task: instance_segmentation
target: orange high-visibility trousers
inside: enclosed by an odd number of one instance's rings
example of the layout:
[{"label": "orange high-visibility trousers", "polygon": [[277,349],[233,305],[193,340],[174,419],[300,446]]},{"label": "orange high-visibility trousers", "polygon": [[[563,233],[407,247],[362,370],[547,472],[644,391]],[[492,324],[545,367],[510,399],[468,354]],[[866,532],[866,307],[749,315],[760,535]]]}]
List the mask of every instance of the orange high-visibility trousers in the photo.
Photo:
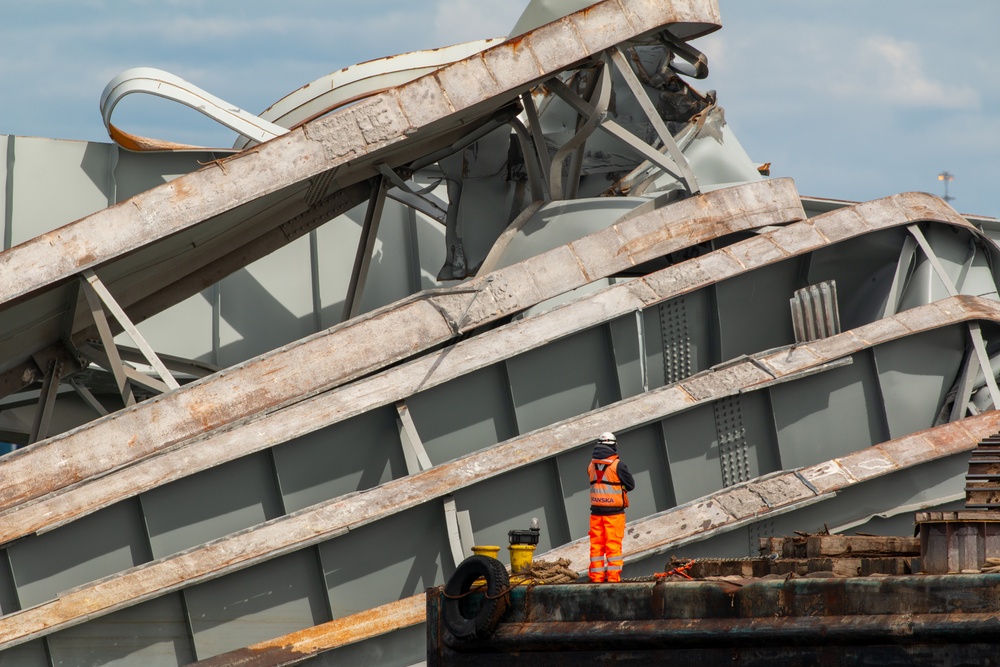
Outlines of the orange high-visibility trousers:
[{"label": "orange high-visibility trousers", "polygon": [[623,564],[622,545],[625,529],[625,513],[611,515],[599,515],[591,514],[589,535],[590,541],[590,556],[589,581],[594,582],[621,582],[621,572]]}]

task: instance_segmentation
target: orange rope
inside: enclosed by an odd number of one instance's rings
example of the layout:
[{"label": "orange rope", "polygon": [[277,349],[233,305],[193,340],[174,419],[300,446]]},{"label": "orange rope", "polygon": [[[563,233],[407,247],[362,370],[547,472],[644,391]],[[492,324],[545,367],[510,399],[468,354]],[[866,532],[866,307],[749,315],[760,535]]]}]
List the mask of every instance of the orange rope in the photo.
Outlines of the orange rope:
[{"label": "orange rope", "polygon": [[680,575],[690,580],[694,578],[686,573],[694,564],[696,560],[690,560],[687,564],[679,566],[663,573],[654,573],[654,578],[658,580],[667,578],[674,575]]}]

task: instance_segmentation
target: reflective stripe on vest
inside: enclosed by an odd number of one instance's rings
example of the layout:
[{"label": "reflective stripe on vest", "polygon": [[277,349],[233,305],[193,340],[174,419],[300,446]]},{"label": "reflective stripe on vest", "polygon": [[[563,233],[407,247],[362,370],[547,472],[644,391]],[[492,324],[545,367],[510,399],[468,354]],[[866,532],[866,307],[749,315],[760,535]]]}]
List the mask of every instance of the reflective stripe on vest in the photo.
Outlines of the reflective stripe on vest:
[{"label": "reflective stripe on vest", "polygon": [[600,507],[622,509],[628,506],[627,497],[617,472],[619,459],[616,454],[606,459],[595,459],[590,462],[588,469],[590,480],[590,503],[592,507]]}]

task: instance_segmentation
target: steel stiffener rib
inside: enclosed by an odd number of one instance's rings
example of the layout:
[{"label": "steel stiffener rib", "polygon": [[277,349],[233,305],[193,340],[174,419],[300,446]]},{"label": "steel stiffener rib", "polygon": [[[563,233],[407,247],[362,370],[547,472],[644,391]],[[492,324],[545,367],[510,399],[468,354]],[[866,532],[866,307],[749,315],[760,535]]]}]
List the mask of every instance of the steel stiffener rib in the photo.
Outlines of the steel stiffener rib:
[{"label": "steel stiffener rib", "polygon": [[631,429],[784,377],[790,379],[803,372],[874,346],[957,323],[980,320],[1000,322],[1000,303],[975,297],[958,296],[916,308],[856,329],[803,345],[780,348],[684,380],[511,439],[497,445],[371,489],[328,501],[72,590],[51,601],[0,618],[0,650],[99,616],[341,536],[359,527],[518,468],[522,463],[552,457],[592,441],[596,433]]},{"label": "steel stiffener rib", "polygon": [[[454,348],[432,353],[396,368],[319,395],[283,409],[264,413],[249,421],[200,436],[101,477],[99,483],[84,481],[62,490],[50,489],[45,497],[0,512],[0,545],[30,533],[50,530],[117,501],[193,473],[304,435],[374,408],[397,401],[460,376],[620,316],[758,268],[829,246],[829,236],[839,241],[909,223],[916,218],[940,218],[939,223],[960,226],[975,234],[979,233],[950,210],[944,202],[929,195],[909,193],[838,210],[752,238],[632,281],[616,285],[535,317],[520,320],[458,343]],[[88,447],[112,447],[112,438],[97,431],[87,437]],[[772,250],[763,252],[762,242]]]},{"label": "steel stiffener rib", "polygon": [[84,289],[91,290],[98,296],[104,307],[112,313],[122,328],[129,336],[141,351],[146,361],[156,370],[164,384],[171,389],[177,389],[180,385],[167,368],[160,360],[153,349],[129,319],[127,315],[95,273],[88,268],[82,272]]}]

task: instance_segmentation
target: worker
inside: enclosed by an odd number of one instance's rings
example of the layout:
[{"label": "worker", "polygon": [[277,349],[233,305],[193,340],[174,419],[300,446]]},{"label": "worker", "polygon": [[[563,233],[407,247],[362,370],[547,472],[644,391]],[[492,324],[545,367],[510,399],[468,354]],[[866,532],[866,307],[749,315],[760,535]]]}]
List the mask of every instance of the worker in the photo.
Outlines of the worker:
[{"label": "worker", "polygon": [[628,505],[628,492],[635,488],[634,479],[624,462],[620,460],[617,451],[617,438],[612,432],[605,432],[599,436],[588,469],[590,481],[590,498],[591,510],[589,535],[590,541],[590,558],[589,581],[594,582],[620,582],[623,563],[622,543],[625,527],[625,509]]}]

